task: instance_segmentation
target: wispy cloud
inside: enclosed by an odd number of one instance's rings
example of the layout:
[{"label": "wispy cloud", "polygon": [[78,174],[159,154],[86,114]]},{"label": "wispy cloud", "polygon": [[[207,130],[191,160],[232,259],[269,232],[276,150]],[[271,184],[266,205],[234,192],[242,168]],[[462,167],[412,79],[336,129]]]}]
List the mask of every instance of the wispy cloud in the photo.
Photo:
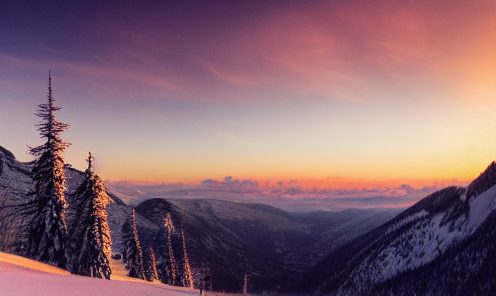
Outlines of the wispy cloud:
[{"label": "wispy cloud", "polygon": [[[190,1],[150,1],[140,6],[131,1],[115,2],[89,1],[61,6],[54,2],[26,6],[13,1],[3,4],[0,16],[5,26],[0,26],[0,94],[2,119],[12,118],[13,101],[22,100],[30,110],[21,116],[30,129],[32,111],[45,95],[47,72],[51,69],[56,98],[64,108],[61,113],[73,127],[67,133],[74,147],[85,145],[101,150],[109,165],[104,177],[119,179],[199,180],[212,175],[237,174],[246,178],[300,178],[297,184],[259,186],[293,198],[305,194],[318,198],[338,198],[337,187],[301,181],[305,178],[324,178],[330,174],[371,178],[465,178],[478,173],[478,167],[493,159],[495,141],[490,132],[494,125],[496,64],[496,34],[495,1],[385,1],[215,1],[198,7]],[[423,187],[407,181],[377,188],[360,182],[340,187],[344,194],[368,197],[374,195],[397,196],[409,190],[398,186],[405,183],[416,189]],[[5,123],[0,132],[16,144],[18,154],[24,154],[27,132]],[[125,165],[119,157],[124,154],[140,155]],[[77,161],[71,155],[69,150],[67,162]]]}]

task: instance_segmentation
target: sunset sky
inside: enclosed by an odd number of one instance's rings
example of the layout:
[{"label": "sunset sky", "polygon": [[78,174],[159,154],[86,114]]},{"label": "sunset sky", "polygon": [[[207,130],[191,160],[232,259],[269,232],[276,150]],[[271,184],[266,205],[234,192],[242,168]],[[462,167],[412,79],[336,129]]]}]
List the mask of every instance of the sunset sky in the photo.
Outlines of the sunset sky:
[{"label": "sunset sky", "polygon": [[303,187],[338,188],[411,185],[418,188],[440,182],[457,183],[475,178],[496,156],[496,0],[459,1],[142,1],[68,1],[0,1],[0,145],[13,152],[20,161],[32,160],[25,147],[42,144],[34,125],[39,120],[34,114],[38,104],[45,103],[50,69],[54,98],[61,109],[56,115],[59,120],[72,125],[61,137],[72,144],[64,154],[65,161],[82,170],[86,168],[84,160],[89,150],[96,157],[98,174],[104,179],[118,181],[198,183],[205,179],[224,180],[225,176],[253,180],[259,183],[295,180]]}]

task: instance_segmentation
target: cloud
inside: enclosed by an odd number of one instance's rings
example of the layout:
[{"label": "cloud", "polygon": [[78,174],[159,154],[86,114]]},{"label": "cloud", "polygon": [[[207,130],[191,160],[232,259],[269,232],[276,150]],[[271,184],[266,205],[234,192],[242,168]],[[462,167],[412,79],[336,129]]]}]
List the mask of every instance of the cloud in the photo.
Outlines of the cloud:
[{"label": "cloud", "polygon": [[253,180],[248,179],[238,180],[240,179],[235,179],[231,176],[226,176],[223,181],[218,181],[214,179],[208,179],[201,181],[198,186],[193,185],[192,188],[199,189],[212,189],[229,191],[242,192],[250,192],[259,191],[258,185],[259,186],[258,182]]},{"label": "cloud", "polygon": [[[397,2],[393,1],[371,2],[336,2],[324,1],[286,10],[282,9],[258,21],[240,25],[236,31],[228,32],[222,42],[222,50],[203,58],[203,66],[214,76],[228,84],[272,87],[277,85],[294,93],[337,99],[353,102],[397,98],[397,90],[402,88],[406,92],[418,92],[419,85],[424,85],[424,89],[431,87],[448,91],[454,87],[465,91],[482,82],[489,89],[493,89],[488,81],[494,81],[494,72],[488,64],[495,65],[494,50],[496,41],[490,38],[496,31],[496,21],[490,16],[494,11],[494,5],[489,1],[485,2],[485,7],[468,3],[449,4],[442,1],[432,2]],[[450,92],[458,99],[463,98],[455,91]],[[451,78],[461,83],[456,86]]]},{"label": "cloud", "polygon": [[212,179],[208,179],[206,180],[201,181],[200,185],[201,184],[203,185],[214,184],[218,182]]},{"label": "cloud", "polygon": [[[15,55],[17,59],[8,61],[9,68],[16,67],[46,69],[55,67],[66,76],[77,80],[80,85],[85,82],[101,90],[119,88],[149,97],[174,97],[182,100],[254,102],[266,100],[261,96],[253,96],[254,92],[261,89],[268,96],[284,93],[330,98],[353,102],[359,102],[388,97],[387,91],[396,88],[415,91],[419,83],[453,87],[465,93],[478,85],[480,94],[493,89],[495,59],[493,54],[496,41],[490,38],[496,31],[493,2],[487,1],[475,5],[470,2],[453,4],[445,1],[421,2],[387,1],[376,2],[350,1],[319,1],[296,5],[286,5],[256,13],[241,4],[229,6],[241,14],[234,21],[218,13],[213,4],[203,15],[191,9],[176,11],[179,6],[167,4],[144,5],[138,9],[129,5],[107,6],[93,4],[85,8],[88,13],[77,15],[77,21],[65,22],[67,30],[52,43],[39,38],[44,34],[32,35],[35,50],[26,55],[36,57],[29,59]],[[90,24],[89,29],[75,32],[81,22]],[[219,21],[230,23],[219,31]],[[45,32],[51,28],[40,24],[39,29]],[[128,97],[123,95],[112,98],[122,100]],[[59,47],[69,43],[65,51]],[[274,6],[266,3],[266,8]]]},{"label": "cloud", "polygon": [[145,199],[154,197],[173,198],[208,198],[251,203],[262,203],[274,206],[289,211],[341,210],[349,208],[405,208],[430,194],[447,186],[454,185],[467,185],[454,180],[435,182],[416,188],[408,184],[404,183],[392,187],[384,186],[380,183],[376,183],[374,188],[352,188],[344,189],[322,188],[305,188],[304,182],[295,180],[268,182],[260,182],[249,179],[237,179],[232,176],[227,176],[219,180],[212,178],[204,180],[197,184],[172,183],[154,184],[137,184],[126,182],[111,183],[111,187],[135,198],[134,204]]}]

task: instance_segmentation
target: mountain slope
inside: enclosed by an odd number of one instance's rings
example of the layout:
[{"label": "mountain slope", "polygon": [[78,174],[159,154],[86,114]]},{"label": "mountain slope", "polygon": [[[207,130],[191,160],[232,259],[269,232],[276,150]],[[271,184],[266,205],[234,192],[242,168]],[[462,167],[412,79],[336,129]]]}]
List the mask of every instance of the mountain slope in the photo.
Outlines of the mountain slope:
[{"label": "mountain slope", "polygon": [[332,252],[311,272],[304,283],[319,292],[340,295],[386,295],[390,294],[411,295],[467,295],[466,291],[479,291],[478,295],[496,292],[494,273],[495,267],[495,234],[494,225],[496,201],[496,166],[493,162],[486,170],[466,188],[456,187],[449,187],[429,195],[387,223]]},{"label": "mountain slope", "polygon": [[[324,212],[300,214],[291,214],[270,206],[259,204],[247,204],[216,200],[173,199],[167,200],[158,198],[145,201],[136,207],[136,212],[154,222],[159,228],[163,225],[166,213],[170,213],[177,228],[183,222],[190,261],[197,270],[202,261],[208,263],[212,272],[214,289],[229,291],[241,291],[244,275],[248,274],[250,280],[249,289],[253,291],[288,289],[322,257],[323,249],[332,245],[336,247],[347,241],[388,220],[396,214],[398,210],[366,210],[346,211],[334,213]],[[138,222],[138,230],[144,249],[151,245],[156,249],[160,246],[156,244],[159,230],[142,227]],[[359,227],[364,222],[368,227]]]},{"label": "mountain slope", "polygon": [[[270,206],[259,204],[245,204],[226,201],[199,199],[175,199],[167,200],[158,198],[146,201],[136,207],[136,216],[139,235],[143,250],[149,250],[148,246],[153,246],[157,253],[157,236],[163,229],[164,220],[167,213],[171,213],[176,227],[180,227],[183,220],[190,263],[198,281],[198,272],[203,262],[208,262],[212,272],[214,289],[239,292],[242,288],[244,275],[249,274],[249,291],[275,290],[288,289],[305,273],[326,254],[325,250],[333,249],[387,221],[399,212],[395,209],[381,210],[350,210],[339,212],[318,212],[299,214],[292,214]],[[18,230],[30,222],[30,216],[23,212],[22,204],[27,201],[26,196],[35,187],[29,173],[33,164],[18,162],[12,154],[0,146],[0,250],[13,252],[20,236]],[[121,244],[121,229],[125,220],[130,219],[133,208],[121,200],[131,200],[124,194],[111,189],[107,191],[114,201],[107,208],[112,240],[112,253],[119,253]],[[71,194],[83,181],[83,173],[67,166],[66,173],[68,192],[67,198],[69,206],[66,217],[69,231],[72,229],[76,215]]]},{"label": "mountain slope", "polygon": [[159,285],[138,280],[129,281],[129,278],[119,277],[112,281],[72,275],[68,272],[55,267],[18,256],[13,255],[0,252],[0,292],[2,296],[23,296],[27,295],[50,296],[67,295],[76,296],[80,295],[105,296],[111,295],[128,296],[143,295],[156,296],[197,295],[199,292],[191,289]]}]

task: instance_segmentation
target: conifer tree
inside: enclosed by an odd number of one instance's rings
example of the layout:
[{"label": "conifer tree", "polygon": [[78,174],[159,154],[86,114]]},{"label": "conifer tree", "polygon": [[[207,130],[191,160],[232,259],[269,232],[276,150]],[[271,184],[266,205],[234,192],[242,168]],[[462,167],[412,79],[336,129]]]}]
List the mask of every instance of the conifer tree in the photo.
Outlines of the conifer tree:
[{"label": "conifer tree", "polygon": [[247,296],[248,279],[248,275],[246,274],[245,273],[243,284],[243,289],[242,294],[243,296]]},{"label": "conifer tree", "polygon": [[172,285],[176,285],[177,274],[177,270],[176,261],[174,255],[173,247],[172,242],[172,236],[175,231],[175,228],[173,224],[172,218],[170,213],[167,213],[166,220],[164,225],[167,230],[167,238],[168,260],[167,265],[169,268],[169,273],[168,284]]},{"label": "conifer tree", "polygon": [[157,236],[154,244],[156,247],[157,271],[158,271],[159,280],[165,284],[168,284],[169,274],[169,268],[167,264],[168,260],[167,234],[167,230],[163,227],[161,227]]},{"label": "conifer tree", "polygon": [[209,265],[206,261],[202,261],[202,263],[200,271],[200,281],[199,286],[200,290],[200,294],[204,296],[203,291],[208,291],[206,290],[212,291],[212,276],[211,271]]},{"label": "conifer tree", "polygon": [[149,251],[146,256],[144,255],[145,276],[148,281],[158,280],[159,278],[157,269],[157,265],[155,253],[153,247],[150,246]]},{"label": "conifer tree", "polygon": [[99,176],[92,171],[92,164],[93,158],[90,152],[87,161],[89,166],[85,172],[85,179],[74,195],[74,200],[77,200],[79,214],[70,239],[70,251],[71,255],[68,264],[68,270],[72,273],[80,275],[110,279],[111,271],[109,260],[111,255],[111,243],[110,230],[108,225],[106,207],[110,201],[110,197],[107,195],[105,187]]},{"label": "conifer tree", "polygon": [[31,204],[33,217],[28,230],[28,238],[23,250],[24,256],[48,263],[65,269],[66,259],[67,228],[65,217],[65,210],[67,206],[64,193],[65,189],[64,161],[61,153],[71,144],[61,140],[60,134],[70,126],[55,119],[55,112],[62,108],[54,105],[51,84],[51,77],[49,73],[49,83],[47,99],[47,103],[39,105],[36,114],[42,120],[36,125],[41,137],[47,139],[44,144],[33,148],[29,147],[29,153],[37,158],[31,173],[35,183],[35,190],[31,193],[34,198]]},{"label": "conifer tree", "polygon": [[156,256],[153,248],[151,246],[150,248],[150,252],[151,260],[152,266],[151,264],[152,270],[151,268],[153,278],[158,280],[158,273],[157,269]]},{"label": "conifer tree", "polygon": [[184,227],[182,227],[181,230],[182,246],[183,252],[183,256],[182,269],[181,276],[182,286],[193,288],[194,287],[193,283],[193,279],[190,266],[189,261],[187,254],[185,239],[184,231]]},{"label": "conifer tree", "polygon": [[172,219],[171,214],[167,213],[165,220],[164,227],[162,227],[157,237],[156,246],[157,244],[158,264],[157,264],[160,280],[164,283],[170,285],[177,285],[178,283],[177,263],[174,254],[174,247],[173,242],[175,242],[176,231]]},{"label": "conifer tree", "polygon": [[127,276],[141,279],[145,279],[144,269],[143,264],[143,256],[141,246],[139,240],[136,224],[135,212],[133,209],[132,218],[132,224],[128,221],[125,222],[122,229],[122,249],[123,261],[127,270],[129,271]]}]

